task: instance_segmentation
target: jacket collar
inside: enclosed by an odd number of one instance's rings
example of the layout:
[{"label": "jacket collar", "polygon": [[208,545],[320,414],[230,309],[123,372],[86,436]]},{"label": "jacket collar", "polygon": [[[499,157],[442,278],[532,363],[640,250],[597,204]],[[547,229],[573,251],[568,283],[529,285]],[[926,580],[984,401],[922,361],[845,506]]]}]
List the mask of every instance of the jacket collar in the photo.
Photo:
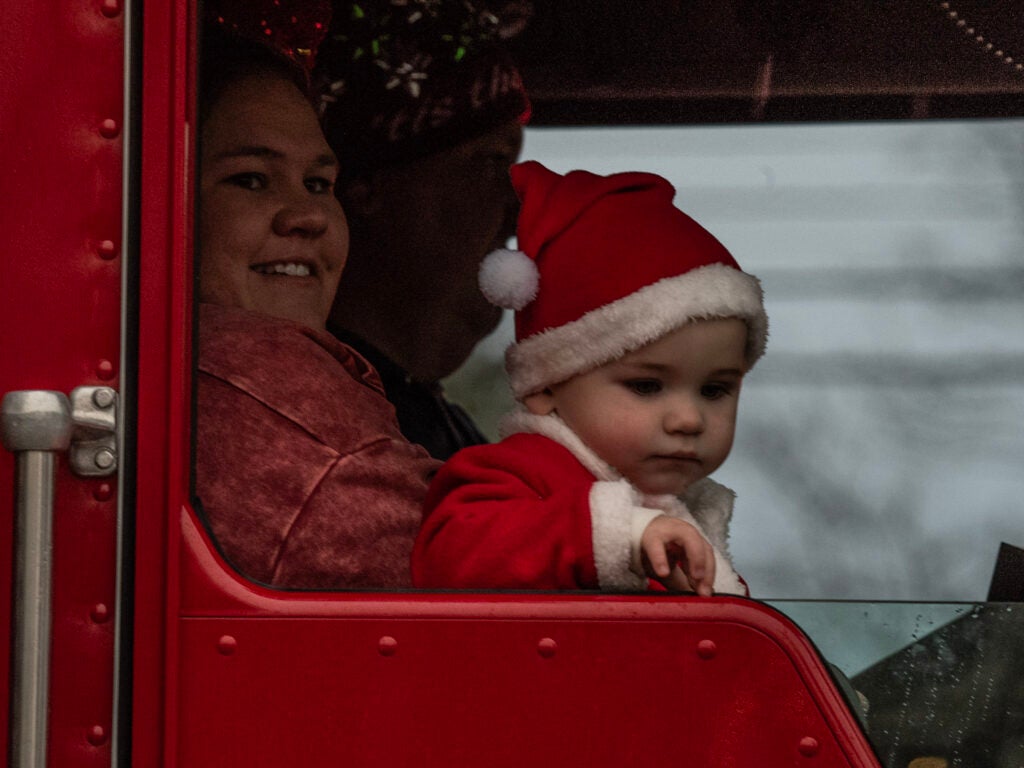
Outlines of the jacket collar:
[{"label": "jacket collar", "polygon": [[[600,481],[616,481],[624,479],[621,473],[595,454],[557,414],[541,415],[533,414],[520,406],[502,418],[499,424],[499,432],[501,439],[517,433],[537,434],[548,438],[568,449],[580,463]],[[730,489],[709,478],[704,478],[692,484],[680,499],[699,522],[713,544],[724,553],[728,552],[728,527],[731,519],[735,495]],[[672,497],[648,497],[646,503],[659,507],[671,507]]]}]

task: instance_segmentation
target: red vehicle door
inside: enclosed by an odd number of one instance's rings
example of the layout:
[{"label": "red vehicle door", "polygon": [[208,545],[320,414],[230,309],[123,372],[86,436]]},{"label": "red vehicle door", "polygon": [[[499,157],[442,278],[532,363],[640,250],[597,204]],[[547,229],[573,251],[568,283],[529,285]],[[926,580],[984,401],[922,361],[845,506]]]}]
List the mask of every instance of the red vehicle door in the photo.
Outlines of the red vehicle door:
[{"label": "red vehicle door", "polygon": [[0,62],[5,251],[0,307],[3,320],[4,453],[0,454],[0,494],[17,515],[5,518],[0,577],[14,674],[0,671],[11,728],[4,743],[14,765],[230,765],[608,765],[676,759],[693,765],[877,766],[866,739],[813,647],[792,622],[756,601],[645,595],[484,595],[277,592],[250,583],[226,566],[192,506],[190,488],[192,273],[194,7],[169,0],[123,5],[120,0],[65,0],[59,4],[23,3],[8,16]]},{"label": "red vehicle door", "polygon": [[[12,452],[0,452],[0,495],[4,500],[3,544],[0,548],[0,614],[15,630],[0,632],[0,654],[13,660],[0,671],[7,695],[0,698],[3,720],[12,726],[1,737],[14,765],[42,765],[48,752],[51,764],[107,765],[111,756],[118,605],[118,483],[117,398],[125,383],[121,325],[125,233],[122,209],[125,130],[124,69],[125,9],[120,1],[25,3],[5,9],[4,45],[0,47],[0,163],[4,168],[2,227],[4,237],[0,350],[0,392],[4,392],[4,444]],[[52,592],[38,580],[52,580]],[[52,509],[52,549],[49,523]]]}]

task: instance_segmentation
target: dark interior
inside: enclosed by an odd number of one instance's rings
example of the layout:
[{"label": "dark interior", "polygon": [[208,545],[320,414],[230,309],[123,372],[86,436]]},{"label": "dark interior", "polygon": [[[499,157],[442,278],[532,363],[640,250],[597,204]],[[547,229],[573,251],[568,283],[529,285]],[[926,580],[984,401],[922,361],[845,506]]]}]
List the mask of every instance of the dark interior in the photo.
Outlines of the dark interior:
[{"label": "dark interior", "polygon": [[535,0],[532,20],[513,45],[534,104],[533,125],[674,124],[995,117],[1024,116],[1024,7],[1016,0],[716,0]]}]

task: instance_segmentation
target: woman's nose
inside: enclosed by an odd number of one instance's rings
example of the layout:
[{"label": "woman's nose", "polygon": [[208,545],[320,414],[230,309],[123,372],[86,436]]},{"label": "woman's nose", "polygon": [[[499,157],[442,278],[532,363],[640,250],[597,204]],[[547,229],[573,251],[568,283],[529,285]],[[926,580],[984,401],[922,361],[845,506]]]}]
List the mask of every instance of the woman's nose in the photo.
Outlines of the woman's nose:
[{"label": "woman's nose", "polygon": [[273,225],[275,233],[284,237],[297,235],[307,237],[318,237],[326,231],[329,219],[322,200],[303,189],[303,193],[293,193],[286,199],[281,201],[281,205],[274,217]]},{"label": "woman's nose", "polygon": [[703,411],[699,404],[693,398],[681,396],[673,398],[669,404],[664,416],[665,431],[671,433],[698,434],[703,431],[704,425]]}]

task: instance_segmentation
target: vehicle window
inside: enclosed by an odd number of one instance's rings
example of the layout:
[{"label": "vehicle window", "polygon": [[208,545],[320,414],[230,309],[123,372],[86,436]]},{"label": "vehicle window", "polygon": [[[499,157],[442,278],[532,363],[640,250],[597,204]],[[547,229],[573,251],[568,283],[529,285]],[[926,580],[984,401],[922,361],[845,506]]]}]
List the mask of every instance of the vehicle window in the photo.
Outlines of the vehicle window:
[{"label": "vehicle window", "polygon": [[816,644],[823,657],[840,670],[838,682],[851,696],[878,757],[886,768],[914,765],[913,761],[931,759],[929,766],[1020,766],[1024,760],[1024,659],[1017,648],[1024,625],[1024,607],[1018,604],[982,603],[887,603],[774,601],[773,606],[797,622]]},{"label": "vehicle window", "polygon": [[[764,285],[770,324],[768,351],[745,384],[734,453],[715,477],[738,492],[730,548],[755,597],[935,600],[985,600],[1000,541],[1023,544],[1019,504],[1024,495],[1024,434],[1019,427],[1024,417],[1024,228],[1020,214],[1024,203],[1024,120],[974,121],[650,128],[528,129],[523,156],[562,172],[578,167],[600,173],[644,169],[665,174],[677,187],[676,203],[717,235]],[[497,417],[511,406],[500,358],[513,333],[508,319],[446,387],[493,434]]]}]

